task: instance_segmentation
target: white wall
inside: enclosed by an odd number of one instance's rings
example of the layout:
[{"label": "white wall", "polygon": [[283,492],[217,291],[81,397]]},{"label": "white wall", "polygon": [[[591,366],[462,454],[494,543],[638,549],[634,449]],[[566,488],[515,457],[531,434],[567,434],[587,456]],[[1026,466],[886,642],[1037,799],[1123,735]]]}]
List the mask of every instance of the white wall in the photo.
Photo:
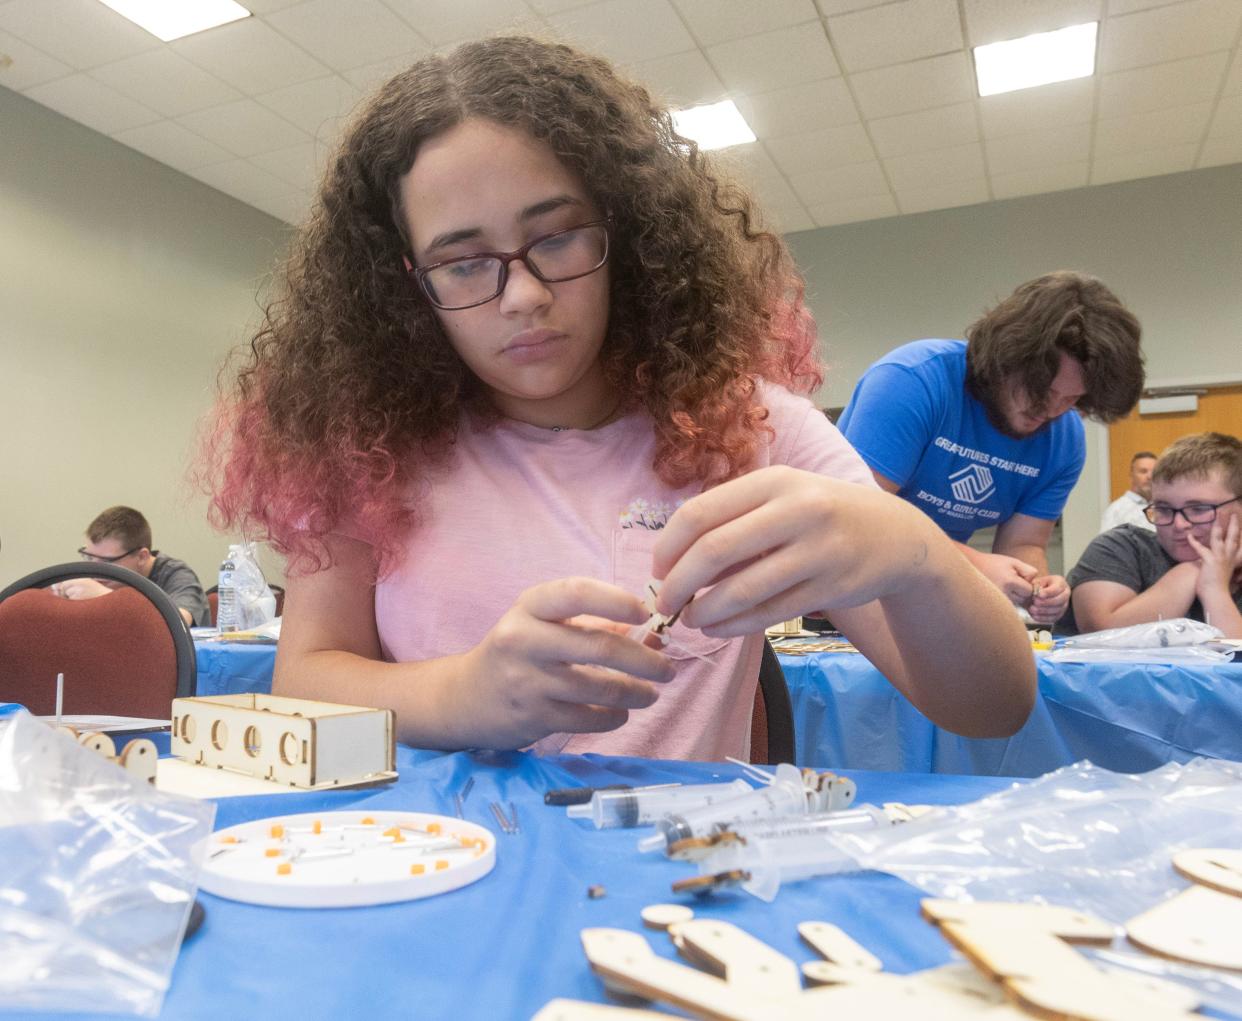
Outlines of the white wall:
[{"label": "white wall", "polygon": [[99,510],[119,502],[137,507],[151,520],[157,548],[188,561],[209,586],[228,543],[205,522],[205,501],[189,491],[183,479],[196,421],[210,404],[218,365],[230,347],[246,339],[260,316],[255,297],[287,234],[282,223],[0,87],[0,587],[33,569],[75,558],[87,525]]},{"label": "white wall", "polygon": [[[923,337],[958,337],[978,315],[1023,281],[1060,267],[1082,270],[1101,277],[1137,315],[1143,325],[1149,384],[1242,379],[1242,164],[798,233],[787,237],[807,280],[809,302],[817,318],[831,370],[817,401],[823,406],[844,405],[858,376],[877,358],[900,343]],[[1088,462],[1064,517],[1065,564],[1069,567],[1096,532],[1107,474],[1100,455],[1102,428],[1088,426]]]}]

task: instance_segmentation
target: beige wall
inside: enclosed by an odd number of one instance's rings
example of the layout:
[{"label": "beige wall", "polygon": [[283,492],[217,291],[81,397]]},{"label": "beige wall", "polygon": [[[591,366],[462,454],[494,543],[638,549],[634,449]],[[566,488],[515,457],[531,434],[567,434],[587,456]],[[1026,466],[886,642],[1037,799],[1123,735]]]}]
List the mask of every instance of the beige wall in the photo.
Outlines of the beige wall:
[{"label": "beige wall", "polygon": [[[872,361],[899,344],[922,337],[959,337],[978,314],[1023,281],[1055,268],[1074,268],[1093,273],[1112,286],[1143,323],[1149,384],[1242,379],[1242,165],[1231,166],[798,233],[788,238],[807,280],[810,300],[832,369],[818,402],[825,406],[845,404],[856,379]],[[1088,426],[1088,463],[1067,507],[1064,522],[1065,564],[1069,567],[1096,532],[1108,473],[1101,466],[1101,427]]]},{"label": "beige wall", "polygon": [[247,338],[247,327],[258,321],[256,294],[288,230],[280,222],[0,87],[0,587],[39,567],[75,558],[86,524],[104,507],[122,502],[141,509],[152,523],[157,548],[188,561],[209,586],[228,543],[206,525],[204,500],[189,492],[183,480],[196,420],[210,404],[217,367],[229,347]]}]

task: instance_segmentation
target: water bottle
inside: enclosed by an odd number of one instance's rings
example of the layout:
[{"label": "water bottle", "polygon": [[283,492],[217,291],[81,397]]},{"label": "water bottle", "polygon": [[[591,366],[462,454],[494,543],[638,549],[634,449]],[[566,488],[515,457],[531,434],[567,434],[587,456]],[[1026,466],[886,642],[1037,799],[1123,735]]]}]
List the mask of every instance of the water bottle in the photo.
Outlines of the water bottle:
[{"label": "water bottle", "polygon": [[217,591],[217,628],[220,633],[236,632],[239,628],[238,613],[234,575],[236,568],[240,546],[230,544],[229,553],[219,567]]}]

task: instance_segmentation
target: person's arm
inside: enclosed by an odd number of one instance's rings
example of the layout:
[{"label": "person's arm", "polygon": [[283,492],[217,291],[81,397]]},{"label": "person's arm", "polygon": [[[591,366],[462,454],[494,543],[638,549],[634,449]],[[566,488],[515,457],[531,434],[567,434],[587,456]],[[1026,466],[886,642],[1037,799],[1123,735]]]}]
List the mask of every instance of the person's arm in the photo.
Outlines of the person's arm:
[{"label": "person's arm", "polygon": [[1242,638],[1242,619],[1232,593],[1235,578],[1242,565],[1242,525],[1237,515],[1232,515],[1226,528],[1222,529],[1219,517],[1212,527],[1207,546],[1200,544],[1191,532],[1187,532],[1187,539],[1200,557],[1200,565],[1195,592],[1204,610],[1205,620],[1222,631],[1228,638]]},{"label": "person's arm", "polygon": [[422,662],[383,663],[374,613],[375,566],[369,545],[335,536],[327,541],[332,565],[316,573],[289,577],[273,687],[276,694],[394,709],[400,740],[419,747],[447,749],[470,747],[518,748],[555,732],[583,733],[612,730],[625,722],[629,709],[648,707],[658,696],[652,681],[670,681],[674,669],[667,657],[616,632],[609,623],[642,624],[649,615],[639,598],[603,582],[580,578],[550,582],[528,589],[473,650]]},{"label": "person's arm", "polygon": [[772,467],[750,473],[689,500],[670,519],[656,547],[653,571],[663,581],[657,608],[666,613],[682,609],[681,622],[721,637],[753,633],[775,622],[816,611],[826,611],[897,688],[937,724],[970,737],[1006,736],[1021,727],[1033,704],[1037,674],[1024,628],[1000,593],[974,570],[934,522],[912,505],[888,493],[791,468]]},{"label": "person's arm", "polygon": [[1087,580],[1074,585],[1072,592],[1074,618],[1081,632],[1096,631],[1185,616],[1194,600],[1199,567],[1195,561],[1177,564],[1150,587],[1141,592],[1119,582],[1099,579]]},{"label": "person's arm", "polygon": [[1015,514],[998,528],[993,544],[993,554],[1012,558],[1034,569],[1034,576],[1027,579],[1032,587],[1031,597],[1018,604],[1026,606],[1032,618],[1039,623],[1053,624],[1064,614],[1070,599],[1070,590],[1065,577],[1048,573],[1047,548],[1056,522],[1022,514]]}]

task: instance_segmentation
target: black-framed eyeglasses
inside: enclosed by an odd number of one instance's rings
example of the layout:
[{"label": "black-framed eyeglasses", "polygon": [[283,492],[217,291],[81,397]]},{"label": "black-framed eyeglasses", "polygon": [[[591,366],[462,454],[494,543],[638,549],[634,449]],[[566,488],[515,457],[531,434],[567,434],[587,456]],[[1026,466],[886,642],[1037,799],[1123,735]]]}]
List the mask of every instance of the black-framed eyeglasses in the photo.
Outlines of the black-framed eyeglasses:
[{"label": "black-framed eyeglasses", "polygon": [[[119,561],[135,553],[144,548],[143,546],[139,546],[116,556],[106,556],[94,554],[87,551],[85,547],[79,548],[77,552],[82,560],[91,562],[114,563]],[[153,556],[157,551],[152,551]]]},{"label": "black-framed eyeglasses", "polygon": [[1173,507],[1161,504],[1151,504],[1144,508],[1144,514],[1151,523],[1158,525],[1170,525],[1175,521],[1177,514],[1181,513],[1188,524],[1206,524],[1215,521],[1218,508],[1241,499],[1236,496],[1227,500],[1214,504],[1189,504],[1182,507]]},{"label": "black-framed eyeglasses", "polygon": [[487,303],[501,294],[506,286],[509,264],[520,259],[535,277],[545,283],[559,283],[587,276],[601,268],[608,260],[611,219],[605,218],[539,236],[514,252],[480,252],[446,260],[424,267],[408,267],[430,302],[442,310],[460,310]]}]

